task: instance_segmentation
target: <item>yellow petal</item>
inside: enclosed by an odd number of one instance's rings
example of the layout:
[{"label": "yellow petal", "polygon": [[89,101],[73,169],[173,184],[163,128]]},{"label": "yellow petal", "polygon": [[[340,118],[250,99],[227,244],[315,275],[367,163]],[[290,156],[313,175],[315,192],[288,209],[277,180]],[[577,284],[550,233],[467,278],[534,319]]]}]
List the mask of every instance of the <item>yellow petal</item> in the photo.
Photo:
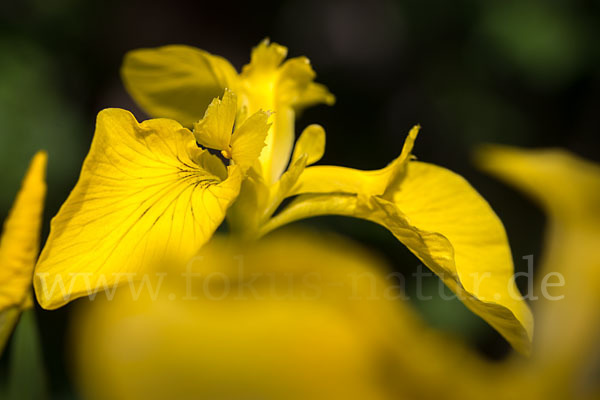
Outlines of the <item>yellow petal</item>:
[{"label": "yellow petal", "polygon": [[[425,235],[432,235],[432,242],[413,252],[432,269],[436,268],[426,262],[426,255],[422,252],[429,252],[433,262],[447,271],[456,270],[454,291],[460,294],[464,291],[467,296],[463,300],[468,307],[497,329],[519,352],[528,353],[533,333],[533,321],[529,309],[516,288],[513,278],[514,270],[511,252],[503,225],[489,205],[465,179],[448,170],[428,163],[412,162],[408,166],[407,173],[399,189],[391,198],[395,207],[405,215],[409,223]],[[446,281],[452,289],[453,283]]]},{"label": "yellow petal", "polygon": [[262,174],[266,184],[272,184],[279,178],[285,168],[291,154],[294,137],[294,127],[295,115],[291,105],[276,101],[278,91],[276,86],[279,75],[279,68],[287,53],[287,48],[266,39],[252,50],[250,63],[244,66],[240,75],[240,81],[242,85],[245,102],[249,109],[249,113],[253,113],[262,109],[274,112],[273,124],[265,141],[266,145],[260,155],[260,161],[262,168]]},{"label": "yellow petal", "polygon": [[274,111],[273,126],[266,140],[266,146],[260,157],[264,179],[267,184],[272,184],[279,179],[289,162],[293,147],[295,132],[295,112],[305,106],[315,104],[319,102],[333,103],[334,99],[324,86],[312,83],[315,76],[307,57],[300,57],[289,60],[282,64],[287,52],[286,48],[277,44],[264,40],[253,50],[250,64],[244,67],[240,76],[240,80],[245,100],[251,112],[255,112],[260,108]]},{"label": "yellow petal", "polygon": [[39,151],[35,156],[23,181],[21,189],[16,199],[13,207],[5,223],[0,243],[0,310],[15,306],[20,306],[29,296],[35,262],[39,252],[39,246],[43,209],[46,190],[45,176],[46,172],[47,154]]},{"label": "yellow petal", "polygon": [[194,135],[198,143],[208,148],[220,150],[229,150],[230,143],[237,110],[237,97],[234,92],[226,89],[222,100],[215,98],[208,107],[203,119],[194,124]]},{"label": "yellow petal", "polygon": [[301,111],[306,108],[314,105],[321,104],[325,104],[331,106],[335,104],[336,98],[329,90],[325,85],[313,82],[311,82],[306,88],[303,92],[301,96],[295,100],[294,105],[294,109],[297,111]]},{"label": "yellow petal", "polygon": [[231,138],[231,158],[245,171],[251,167],[256,161],[260,155],[265,145],[265,139],[270,127],[268,121],[270,113],[262,111],[258,111],[246,119],[239,128],[236,129]]},{"label": "yellow petal", "polygon": [[338,214],[352,216],[373,221],[387,228],[450,287],[469,308],[493,326],[520,352],[527,353],[530,347],[533,325],[530,312],[517,290],[512,278],[514,273],[511,253],[503,226],[489,205],[464,179],[448,170],[428,164],[408,161],[418,127],[411,132],[400,157],[387,167],[377,171],[361,171],[338,167],[310,167],[303,172],[294,193],[323,193],[302,196],[264,226],[263,233],[289,222],[316,215]]},{"label": "yellow petal", "polygon": [[296,111],[300,111],[304,108],[315,104],[324,103],[332,106],[336,99],[328,90],[325,86],[313,82],[316,76],[316,74],[312,68],[309,59],[305,57],[297,57],[287,60],[281,67],[280,74],[277,86],[277,101],[286,104],[292,105]]},{"label": "yellow petal", "polygon": [[264,39],[260,44],[252,49],[251,56],[251,60],[249,64],[243,67],[242,73],[249,76],[266,74],[278,68],[287,55],[287,48],[275,43],[270,43],[269,39]]},{"label": "yellow petal", "polygon": [[477,159],[482,168],[528,194],[543,207],[549,216],[542,262],[536,271],[536,280],[534,294],[537,298],[535,304],[537,333],[533,356],[545,375],[544,380],[553,394],[558,390],[566,391],[565,398],[574,396],[575,391],[580,394],[585,388],[582,377],[590,367],[598,362],[598,338],[600,334],[600,319],[597,314],[600,301],[600,258],[597,253],[600,246],[600,165],[585,160],[564,150],[556,149],[527,150],[503,146],[490,146],[479,150]]},{"label": "yellow petal", "polygon": [[296,143],[290,164],[294,164],[302,155],[307,154],[307,161],[306,165],[310,165],[316,163],[323,157],[325,149],[325,130],[319,125],[314,124],[308,126],[302,133]]},{"label": "yellow petal", "polygon": [[331,193],[335,192],[350,193],[359,193],[365,195],[384,195],[387,190],[394,190],[405,171],[405,166],[410,158],[414,143],[419,131],[420,127],[416,126],[411,129],[402,149],[401,155],[384,168],[378,170],[366,171],[343,167],[333,166],[315,166],[308,168],[304,171],[290,195],[306,193]]},{"label": "yellow petal", "polygon": [[22,310],[32,306],[31,297],[31,287],[35,262],[38,255],[43,211],[46,189],[45,177],[46,173],[47,156],[45,152],[39,152],[34,156],[13,206],[5,223],[0,242],[0,355],[14,327]]},{"label": "yellow petal", "polygon": [[189,258],[206,242],[221,223],[228,207],[237,196],[241,182],[241,174],[238,166],[229,166],[225,180],[223,167],[215,168],[215,158],[196,146],[193,134],[175,121],[164,119],[149,120],[139,124],[130,112],[117,109],[108,109],[99,113],[93,143],[83,166],[79,181],[53,221],[49,237],[37,264],[34,283],[38,301],[44,308],[53,309],[61,306],[71,300],[104,289],[103,285],[113,286],[127,280],[140,279],[149,263],[156,258],[172,256],[182,259]]},{"label": "yellow petal", "polygon": [[224,88],[228,87],[234,89],[237,79],[237,74],[234,68],[224,59],[192,47],[180,45],[173,45],[152,49],[140,49],[129,52],[125,57],[121,71],[124,84],[131,95],[146,112],[153,117],[165,117],[177,120],[185,126],[189,127],[201,118],[212,99],[222,94]]},{"label": "yellow petal", "polygon": [[295,113],[292,106],[281,105],[274,105],[268,109],[274,111],[273,120],[273,124],[266,139],[266,145],[260,157],[260,161],[262,168],[262,173],[266,182],[271,185],[278,180],[288,164],[292,151],[295,134]]}]

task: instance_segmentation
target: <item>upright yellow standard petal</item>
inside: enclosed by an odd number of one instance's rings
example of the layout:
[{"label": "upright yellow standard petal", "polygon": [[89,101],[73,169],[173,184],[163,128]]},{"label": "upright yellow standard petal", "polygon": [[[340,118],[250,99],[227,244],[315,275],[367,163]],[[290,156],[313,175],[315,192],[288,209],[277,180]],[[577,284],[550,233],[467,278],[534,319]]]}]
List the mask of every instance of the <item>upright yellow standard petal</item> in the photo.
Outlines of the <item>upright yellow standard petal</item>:
[{"label": "upright yellow standard petal", "polygon": [[121,72],[124,83],[128,91],[137,103],[152,117],[163,117],[175,119],[187,127],[191,127],[193,123],[201,119],[210,102],[216,97],[222,94],[225,87],[235,88],[238,74],[228,61],[222,58],[192,47],[180,45],[172,45],[153,49],[141,49],[132,51],[127,54],[124,60]]},{"label": "upright yellow standard petal", "polygon": [[246,102],[251,113],[261,108],[275,111],[273,126],[266,140],[266,146],[260,157],[264,179],[269,184],[274,183],[282,174],[290,159],[294,142],[295,132],[295,114],[304,107],[319,103],[333,104],[336,98],[323,86],[314,84],[315,73],[306,57],[293,58],[283,62],[287,54],[287,48],[265,40],[252,50],[251,62],[243,68],[240,78]]},{"label": "upright yellow standard petal", "polygon": [[512,278],[514,273],[511,253],[503,226],[489,205],[463,178],[443,168],[411,160],[410,153],[418,128],[414,128],[409,136],[400,157],[384,169],[376,171],[361,171],[338,167],[312,167],[305,170],[291,194],[303,194],[263,227],[263,233],[290,222],[311,216],[332,214],[352,216],[376,222],[389,230],[448,285],[468,307],[498,330],[517,350],[527,354],[531,344],[533,325],[530,311],[518,292]]},{"label": "upright yellow standard petal", "polygon": [[146,267],[153,259],[166,257],[189,258],[208,240],[224,218],[227,209],[238,194],[242,177],[238,166],[224,167],[218,159],[197,147],[193,134],[175,121],[164,119],[149,120],[139,124],[130,112],[118,109],[108,109],[99,113],[93,143],[83,166],[79,181],[51,224],[50,235],[37,264],[34,283],[38,302],[47,309],[57,308],[75,298],[91,294],[126,281],[141,279]]},{"label": "upright yellow standard petal", "polygon": [[0,242],[0,354],[22,310],[31,306],[31,288],[34,265],[39,252],[39,245],[43,210],[46,191],[45,176],[46,172],[47,156],[45,152],[39,152],[34,157],[23,181],[21,189],[5,223]]},{"label": "upright yellow standard petal", "polygon": [[264,39],[261,43],[252,49],[250,63],[244,67],[243,72],[249,76],[256,75],[268,75],[274,72],[280,65],[286,57],[288,51],[286,47],[275,43],[270,43],[269,39]]}]

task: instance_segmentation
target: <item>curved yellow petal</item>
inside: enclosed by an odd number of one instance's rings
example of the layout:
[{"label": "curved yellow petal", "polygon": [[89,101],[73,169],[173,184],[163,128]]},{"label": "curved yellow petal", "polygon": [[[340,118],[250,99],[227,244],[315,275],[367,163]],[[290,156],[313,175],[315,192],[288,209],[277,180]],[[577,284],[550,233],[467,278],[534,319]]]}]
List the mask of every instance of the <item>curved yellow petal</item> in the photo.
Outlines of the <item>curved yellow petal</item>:
[{"label": "curved yellow petal", "polygon": [[263,233],[289,222],[316,215],[337,214],[357,217],[375,222],[387,228],[450,287],[469,308],[493,326],[520,352],[528,353],[532,339],[533,324],[530,311],[515,286],[513,276],[514,272],[511,253],[502,223],[485,200],[461,177],[443,168],[420,162],[409,162],[410,153],[416,132],[409,137],[401,157],[384,169],[376,171],[361,171],[338,167],[312,167],[305,170],[294,193],[310,193],[300,197],[264,226]]},{"label": "curved yellow petal", "polygon": [[[446,169],[428,163],[412,162],[408,166],[407,173],[398,190],[389,198],[396,208],[405,215],[409,223],[420,231],[434,234],[434,241],[426,246],[436,262],[446,271],[456,270],[456,283],[455,292],[464,291],[468,295],[464,301],[468,307],[483,318],[502,334],[519,352],[528,353],[531,343],[533,331],[533,320],[529,309],[516,288],[513,277],[514,270],[510,248],[502,222],[483,198],[464,178]],[[424,256],[417,254],[425,263]]]},{"label": "curved yellow petal", "polygon": [[288,168],[277,182],[270,186],[269,197],[261,217],[261,223],[264,223],[276,210],[284,199],[294,194],[292,191],[297,184],[303,173],[307,165],[319,161],[324,154],[325,146],[325,130],[319,125],[314,124],[307,127],[303,132],[297,142]]},{"label": "curved yellow petal", "polygon": [[393,190],[404,175],[406,163],[409,161],[414,144],[420,129],[418,125],[411,129],[404,144],[401,154],[386,167],[378,170],[366,171],[336,166],[315,166],[308,168],[304,171],[290,194],[294,195],[306,193],[359,193],[365,195],[384,195],[386,191]]},{"label": "curved yellow petal", "polygon": [[53,309],[61,306],[71,300],[126,281],[142,279],[145,269],[153,259],[172,256],[181,259],[189,258],[208,240],[223,220],[227,209],[238,194],[241,182],[241,173],[238,166],[231,166],[226,170],[215,157],[197,147],[192,133],[175,121],[164,119],[149,120],[139,124],[130,112],[118,109],[107,109],[99,113],[93,143],[83,166],[79,181],[57,215],[52,221],[50,234],[36,267],[34,284],[38,301],[44,308]]},{"label": "curved yellow petal", "polygon": [[307,159],[306,166],[316,163],[323,157],[325,150],[325,144],[326,138],[324,129],[319,125],[313,124],[306,127],[298,139],[295,146],[290,164],[293,164],[306,153]]},{"label": "curved yellow petal", "polygon": [[221,100],[217,97],[210,103],[203,118],[194,124],[193,132],[197,142],[202,145],[208,148],[222,150],[228,150],[230,143],[237,111],[237,96],[230,90],[226,89]]},{"label": "curved yellow petal", "polygon": [[294,102],[294,109],[299,112],[308,107],[319,104],[325,104],[330,106],[335,104],[336,100],[335,96],[333,95],[325,85],[314,82],[310,82],[303,92]]},{"label": "curved yellow petal", "polygon": [[237,73],[227,60],[196,48],[182,45],[172,45],[151,49],[139,49],[127,53],[123,62],[121,73],[125,86],[137,103],[152,117],[164,117],[174,119],[187,127],[191,127],[193,123],[201,119],[210,102],[216,97],[220,96],[226,87],[234,89],[237,83]]},{"label": "curved yellow petal", "polygon": [[31,297],[31,287],[35,262],[39,252],[39,245],[46,188],[45,178],[46,172],[47,156],[45,152],[38,152],[32,160],[14,204],[5,223],[0,242],[0,354],[22,310],[32,306]]}]

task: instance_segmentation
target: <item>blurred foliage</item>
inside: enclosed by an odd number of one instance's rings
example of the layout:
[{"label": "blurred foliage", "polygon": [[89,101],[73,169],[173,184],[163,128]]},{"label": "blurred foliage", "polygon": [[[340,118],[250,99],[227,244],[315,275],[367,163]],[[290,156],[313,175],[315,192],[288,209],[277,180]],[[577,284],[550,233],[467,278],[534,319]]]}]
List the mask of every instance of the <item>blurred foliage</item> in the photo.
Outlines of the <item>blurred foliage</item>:
[{"label": "blurred foliage", "polygon": [[35,314],[33,310],[28,310],[22,314],[18,325],[14,333],[13,343],[10,355],[10,371],[8,379],[6,398],[10,400],[22,400],[31,399],[42,400],[47,398],[45,376],[43,361],[40,357],[41,354],[40,341]]},{"label": "blurred foliage", "polygon": [[[124,107],[144,117],[123,90],[119,77],[119,65],[126,50],[175,43],[190,44],[227,57],[239,68],[248,58],[249,49],[266,36],[289,47],[292,56],[305,54],[312,60],[320,82],[326,83],[339,100],[335,106],[309,109],[298,122],[298,131],[314,121],[326,127],[328,144],[323,163],[376,169],[397,155],[408,129],[417,122],[424,126],[414,151],[420,159],[450,168],[465,176],[490,202],[507,227],[518,272],[526,269],[525,255],[538,256],[544,219],[535,207],[512,190],[475,171],[469,159],[473,146],[486,141],[533,147],[561,146],[592,160],[600,161],[598,110],[600,106],[600,50],[596,43],[600,33],[600,2],[592,0],[511,0],[507,1],[443,0],[374,0],[369,2],[332,0],[292,0],[239,4],[233,7],[228,3],[185,1],[156,2],[134,1],[26,0],[0,3],[0,177],[3,189],[0,195],[0,217],[5,218],[28,162],[37,149],[43,148],[49,151],[49,200],[46,219],[54,215],[75,181],[92,136],[96,112],[105,107]],[[426,279],[426,289],[437,299],[416,304],[430,322],[469,341],[490,356],[503,356],[508,348],[499,336],[457,302],[444,301],[437,294],[437,278]],[[378,250],[408,278],[417,269],[417,260],[381,228],[362,222],[330,217],[309,221],[320,229],[340,231]],[[45,354],[55,391],[68,386],[61,361],[66,309],[49,315],[39,313]],[[407,293],[415,288],[407,278]]]},{"label": "blurred foliage", "polygon": [[3,61],[0,65],[0,126],[2,130],[0,137],[0,176],[4,189],[0,198],[0,208],[4,216],[11,205],[23,174],[33,154],[39,149],[46,149],[52,161],[49,166],[48,184],[55,190],[68,190],[68,185],[79,169],[87,137],[81,134],[84,130],[80,113],[70,105],[71,101],[66,100],[60,90],[59,79],[52,57],[35,43],[26,39],[15,37],[2,37],[0,41],[0,51],[3,55]]},{"label": "blurred foliage", "polygon": [[530,84],[556,86],[568,84],[585,66],[586,50],[591,48],[595,41],[587,32],[591,22],[585,15],[576,15],[566,3],[537,1],[524,2],[509,1],[495,3],[485,10],[481,23],[482,35],[487,35],[495,51],[499,53],[498,59],[521,76]]}]

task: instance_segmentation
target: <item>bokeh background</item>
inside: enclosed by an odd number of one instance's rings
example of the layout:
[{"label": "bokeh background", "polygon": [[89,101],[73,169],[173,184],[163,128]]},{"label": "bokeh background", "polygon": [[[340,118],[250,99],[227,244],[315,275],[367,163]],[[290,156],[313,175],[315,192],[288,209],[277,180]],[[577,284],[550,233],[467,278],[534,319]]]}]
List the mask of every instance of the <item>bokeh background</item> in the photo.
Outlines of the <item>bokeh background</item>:
[{"label": "bokeh background", "polygon": [[[327,148],[323,163],[375,170],[398,155],[409,128],[419,122],[423,128],[414,151],[419,159],[450,168],[466,177],[489,201],[506,225],[517,271],[526,271],[526,255],[539,259],[545,221],[542,212],[520,194],[477,171],[472,162],[472,150],[479,144],[489,142],[531,147],[564,147],[593,161],[600,161],[600,45],[600,2],[592,0],[515,0],[493,1],[459,0],[374,0],[366,1],[298,0],[238,3],[210,1],[25,0],[0,2],[0,219],[6,216],[28,162],[38,148],[49,151],[49,187],[45,234],[50,220],[73,187],[93,135],[96,112],[106,107],[129,108],[141,119],[146,118],[127,95],[119,79],[119,68],[123,55],[131,49],[172,44],[189,44],[228,58],[238,69],[248,61],[250,49],[265,37],[288,47],[291,56],[309,56],[321,81],[338,97],[335,107],[320,106],[306,111],[298,121],[297,132],[310,123],[321,123],[327,131]],[[415,301],[416,284],[410,277],[420,263],[385,230],[366,222],[330,217],[304,222],[318,229],[341,232],[368,245],[407,277],[406,287],[414,305],[431,325],[463,339],[489,359],[503,359],[509,351],[506,341],[457,301],[443,300],[438,293],[438,278],[425,278],[424,294],[434,297],[428,301]],[[54,312],[37,310],[51,392],[63,398],[72,398],[73,392],[64,350],[70,306]],[[0,378],[6,366],[6,360],[0,360]],[[527,281],[517,281],[525,290]]]}]

